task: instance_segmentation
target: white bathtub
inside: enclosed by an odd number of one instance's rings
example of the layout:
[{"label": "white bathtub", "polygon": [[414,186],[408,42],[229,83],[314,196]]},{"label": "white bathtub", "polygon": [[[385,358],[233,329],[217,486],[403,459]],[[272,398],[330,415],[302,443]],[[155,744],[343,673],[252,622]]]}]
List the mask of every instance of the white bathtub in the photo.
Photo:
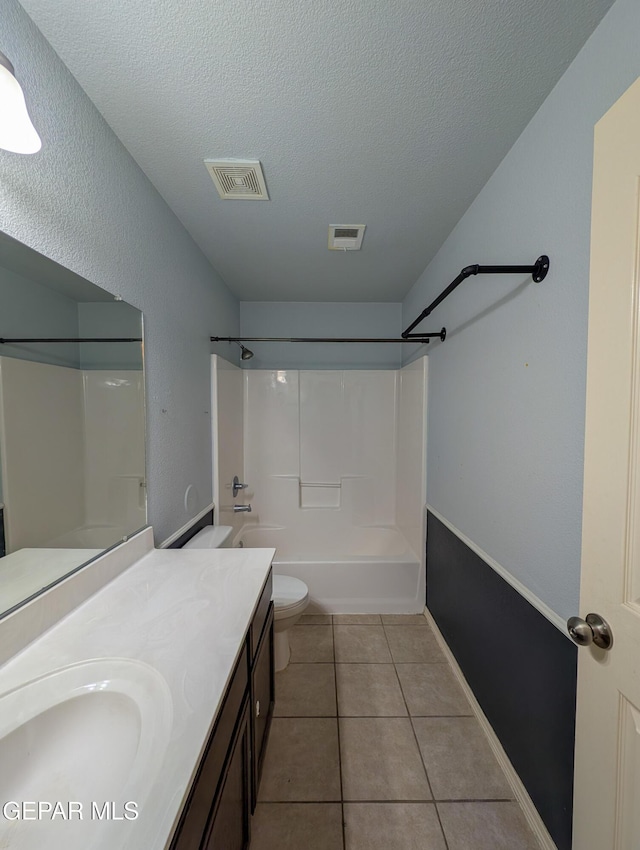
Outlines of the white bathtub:
[{"label": "white bathtub", "polygon": [[102,550],[122,541],[124,536],[134,532],[128,532],[123,527],[105,524],[94,524],[76,528],[52,540],[47,542],[46,546],[50,548],[95,548]]},{"label": "white bathtub", "polygon": [[306,533],[304,537],[291,528],[245,525],[234,540],[234,544],[252,548],[275,547],[274,572],[293,576],[304,581],[308,586],[311,600],[308,612],[349,613],[420,613],[424,610],[425,590],[424,570],[421,561],[413,551],[400,531],[394,527],[350,527],[337,534]]}]

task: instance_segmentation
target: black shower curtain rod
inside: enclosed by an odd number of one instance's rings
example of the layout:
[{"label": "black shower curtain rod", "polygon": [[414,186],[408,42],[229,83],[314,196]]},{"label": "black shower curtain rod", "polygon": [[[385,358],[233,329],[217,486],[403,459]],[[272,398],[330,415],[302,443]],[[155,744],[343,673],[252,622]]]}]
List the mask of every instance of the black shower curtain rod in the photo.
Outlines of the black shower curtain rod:
[{"label": "black shower curtain rod", "polygon": [[547,276],[550,261],[548,255],[541,255],[533,265],[506,265],[490,266],[472,265],[465,267],[437,298],[429,304],[415,320],[410,324],[401,335],[407,341],[414,340],[422,334],[411,334],[414,328],[424,319],[468,277],[472,275],[483,274],[519,274],[523,273],[530,274],[535,282],[541,282]]},{"label": "black shower curtain rod", "polygon": [[409,339],[405,338],[357,338],[313,337],[297,338],[275,337],[230,337],[210,336],[211,342],[263,342],[320,343],[416,343],[429,343],[430,338],[438,338],[443,341],[446,337],[446,328],[443,327],[439,332],[416,334]]},{"label": "black shower curtain rod", "polygon": [[89,338],[71,337],[69,338],[0,338],[0,344],[35,343],[104,343],[125,342],[129,343],[134,342],[142,343],[142,338]]}]

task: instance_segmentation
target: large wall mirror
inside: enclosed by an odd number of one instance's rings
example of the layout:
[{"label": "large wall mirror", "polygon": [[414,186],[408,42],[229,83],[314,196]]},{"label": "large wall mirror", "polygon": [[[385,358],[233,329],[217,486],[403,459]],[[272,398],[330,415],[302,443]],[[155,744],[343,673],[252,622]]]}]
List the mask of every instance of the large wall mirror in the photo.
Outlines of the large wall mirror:
[{"label": "large wall mirror", "polygon": [[146,525],[145,423],[142,314],[132,306],[0,232],[0,618]]}]

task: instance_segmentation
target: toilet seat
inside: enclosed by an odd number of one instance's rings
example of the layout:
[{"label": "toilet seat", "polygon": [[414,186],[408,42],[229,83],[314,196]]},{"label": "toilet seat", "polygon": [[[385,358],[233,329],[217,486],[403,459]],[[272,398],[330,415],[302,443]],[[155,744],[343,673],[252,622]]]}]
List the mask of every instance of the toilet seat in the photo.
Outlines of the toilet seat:
[{"label": "toilet seat", "polygon": [[273,584],[272,597],[274,604],[274,614],[276,620],[287,618],[295,615],[298,609],[304,610],[308,603],[308,586],[302,581],[290,576],[276,574],[273,577]]}]

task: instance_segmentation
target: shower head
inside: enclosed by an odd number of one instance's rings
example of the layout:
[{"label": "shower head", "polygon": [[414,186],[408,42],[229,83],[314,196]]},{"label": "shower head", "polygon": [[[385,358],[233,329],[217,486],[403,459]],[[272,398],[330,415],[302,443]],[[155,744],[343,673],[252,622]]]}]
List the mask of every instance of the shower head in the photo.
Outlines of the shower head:
[{"label": "shower head", "polygon": [[247,348],[238,341],[236,340],[232,340],[238,344],[241,350],[241,360],[245,361],[249,360],[253,358],[254,354],[251,350]]}]

